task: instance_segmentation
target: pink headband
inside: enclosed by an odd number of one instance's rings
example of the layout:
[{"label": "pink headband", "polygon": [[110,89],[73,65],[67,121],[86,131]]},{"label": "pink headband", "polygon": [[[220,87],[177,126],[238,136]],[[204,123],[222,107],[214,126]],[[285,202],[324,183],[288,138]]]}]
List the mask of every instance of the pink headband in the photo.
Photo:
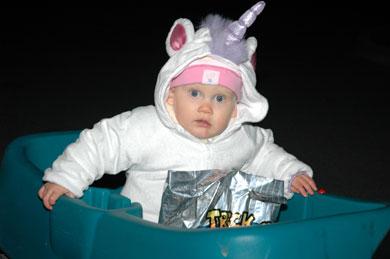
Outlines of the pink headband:
[{"label": "pink headband", "polygon": [[196,84],[219,85],[227,88],[233,91],[237,98],[238,102],[241,98],[242,79],[237,71],[225,64],[212,58],[207,57],[195,61],[188,65],[188,67],[180,74],[172,80],[171,84],[171,88],[178,86],[190,84]]}]

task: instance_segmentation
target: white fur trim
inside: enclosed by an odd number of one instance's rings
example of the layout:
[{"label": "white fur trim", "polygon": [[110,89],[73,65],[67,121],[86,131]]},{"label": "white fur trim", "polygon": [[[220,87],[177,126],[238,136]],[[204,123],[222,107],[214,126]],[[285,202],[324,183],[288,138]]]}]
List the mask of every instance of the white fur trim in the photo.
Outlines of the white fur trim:
[{"label": "white fur trim", "polygon": [[257,47],[257,41],[255,37],[249,37],[246,41],[246,42],[248,49],[248,57],[250,61],[252,57],[252,56],[255,52]]}]

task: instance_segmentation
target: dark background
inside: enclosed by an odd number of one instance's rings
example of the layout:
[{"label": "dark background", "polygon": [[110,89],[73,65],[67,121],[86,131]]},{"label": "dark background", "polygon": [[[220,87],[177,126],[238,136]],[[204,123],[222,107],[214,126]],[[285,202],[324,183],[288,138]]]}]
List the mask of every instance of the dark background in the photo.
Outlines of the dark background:
[{"label": "dark background", "polygon": [[[313,167],[318,186],[333,194],[368,200],[390,201],[390,191],[388,187],[388,115],[390,51],[389,20],[385,6],[370,0],[368,4],[327,2],[309,3],[290,1],[268,1],[266,8],[247,32],[247,36],[254,36],[258,39],[257,64],[258,90],[270,101],[270,109],[266,118],[258,125],[274,130],[275,142]],[[256,1],[223,2],[197,1],[193,2],[171,3],[156,7],[153,3],[133,4],[116,8],[90,6],[83,8],[68,8],[57,6],[53,8],[0,8],[0,159],[6,147],[13,139],[28,134],[89,128],[100,119],[112,116],[138,106],[152,104],[154,87],[159,70],[168,58],[165,49],[165,39],[174,21],[179,17],[189,18],[196,26],[207,13],[219,13],[235,20]],[[388,236],[377,251],[375,259],[390,256],[390,242]],[[122,178],[102,178],[106,181],[123,181]]]}]

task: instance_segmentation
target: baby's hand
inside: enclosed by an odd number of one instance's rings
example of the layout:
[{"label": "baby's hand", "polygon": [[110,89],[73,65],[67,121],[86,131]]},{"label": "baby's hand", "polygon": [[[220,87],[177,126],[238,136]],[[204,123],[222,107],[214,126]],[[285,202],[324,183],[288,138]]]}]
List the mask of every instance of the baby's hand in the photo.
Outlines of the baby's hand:
[{"label": "baby's hand", "polygon": [[40,189],[38,193],[40,198],[42,199],[44,205],[48,210],[52,210],[52,209],[56,202],[58,198],[64,194],[68,196],[68,197],[75,198],[75,196],[65,188],[57,184],[49,182],[45,183]]},{"label": "baby's hand", "polygon": [[296,176],[294,180],[292,181],[291,186],[291,191],[295,193],[300,193],[303,195],[301,196],[307,197],[307,191],[310,195],[314,195],[314,190],[317,190],[317,187],[314,181],[309,175],[305,174],[301,174],[301,175]]}]

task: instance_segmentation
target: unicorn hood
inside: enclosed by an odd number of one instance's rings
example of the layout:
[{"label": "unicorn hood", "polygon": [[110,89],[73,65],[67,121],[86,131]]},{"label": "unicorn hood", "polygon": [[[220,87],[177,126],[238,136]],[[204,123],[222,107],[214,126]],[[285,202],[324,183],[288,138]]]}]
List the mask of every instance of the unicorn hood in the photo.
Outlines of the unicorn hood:
[{"label": "unicorn hood", "polygon": [[265,3],[261,1],[256,4],[242,15],[239,20],[235,21],[223,18],[218,15],[209,15],[204,20],[196,32],[190,20],[183,18],[177,19],[174,23],[169,32],[166,41],[166,49],[169,56],[170,57],[159,73],[157,80],[155,91],[155,104],[158,115],[165,126],[172,129],[179,129],[179,132],[183,132],[182,127],[173,121],[166,107],[166,102],[169,92],[171,81],[181,73],[190,63],[201,58],[209,57],[222,62],[232,67],[240,74],[242,81],[241,97],[237,105],[237,117],[221,135],[225,135],[235,131],[244,123],[255,123],[260,121],[266,116],[268,109],[268,101],[256,89],[256,75],[255,71],[257,42],[256,38],[250,37],[244,40],[244,34],[247,28],[253,23],[264,7]]}]

